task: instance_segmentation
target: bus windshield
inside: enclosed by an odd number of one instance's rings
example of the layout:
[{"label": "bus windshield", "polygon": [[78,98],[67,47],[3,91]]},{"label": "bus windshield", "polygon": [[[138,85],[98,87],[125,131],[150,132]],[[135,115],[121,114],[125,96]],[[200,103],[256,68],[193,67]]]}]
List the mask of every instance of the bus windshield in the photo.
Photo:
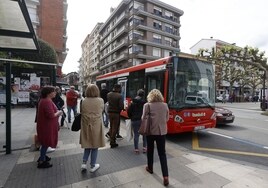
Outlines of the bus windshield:
[{"label": "bus windshield", "polygon": [[168,99],[167,99],[169,107],[175,109],[191,108],[210,107],[214,108],[215,104],[215,87],[213,66],[211,63],[199,60],[179,57],[172,57],[169,68],[169,76],[168,95]]}]

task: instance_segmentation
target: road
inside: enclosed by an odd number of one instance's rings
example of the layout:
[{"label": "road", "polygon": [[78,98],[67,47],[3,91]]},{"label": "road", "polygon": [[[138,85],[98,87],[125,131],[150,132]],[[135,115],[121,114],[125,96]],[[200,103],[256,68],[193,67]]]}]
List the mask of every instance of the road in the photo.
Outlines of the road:
[{"label": "road", "polygon": [[246,104],[244,103],[240,105],[238,104],[217,104],[217,105],[226,107],[232,111],[235,115],[235,119],[234,123],[226,125],[218,125],[216,128],[199,131],[195,133],[191,133],[172,135],[168,136],[169,140],[178,144],[188,149],[195,150],[199,152],[212,154],[223,157],[237,160],[243,162],[248,162],[268,166],[268,116],[262,115],[260,114],[262,113],[259,109],[259,104],[250,103]]}]

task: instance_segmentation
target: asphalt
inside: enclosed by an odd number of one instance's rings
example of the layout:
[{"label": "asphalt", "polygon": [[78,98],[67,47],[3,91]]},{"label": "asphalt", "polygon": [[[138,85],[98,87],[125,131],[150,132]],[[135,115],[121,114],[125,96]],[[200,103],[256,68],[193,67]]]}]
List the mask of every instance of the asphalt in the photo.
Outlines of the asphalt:
[{"label": "asphalt", "polygon": [[[110,149],[108,139],[105,147],[100,149],[97,161],[100,165],[100,169],[93,173],[88,172],[82,173],[80,169],[81,165],[83,151],[79,144],[79,132],[73,132],[67,128],[67,123],[59,132],[59,137],[58,146],[54,152],[47,154],[52,158],[51,162],[54,167],[47,169],[38,169],[36,161],[39,155],[39,151],[34,151],[33,146],[33,136],[35,132],[35,125],[34,120],[35,112],[35,108],[23,108],[17,107],[12,110],[11,118],[12,117],[12,154],[5,154],[5,149],[1,147],[5,144],[6,135],[5,130],[5,124],[0,124],[0,188],[51,188],[55,187],[68,188],[106,188],[117,187],[121,188],[150,187],[156,188],[163,187],[160,165],[156,151],[155,150],[154,174],[150,174],[145,171],[146,161],[146,155],[142,153],[138,155],[133,153],[133,142],[127,142],[126,139],[120,140],[118,148]],[[217,157],[199,152],[186,149],[174,143],[167,141],[166,147],[168,162],[170,183],[169,187],[212,188],[263,188],[268,188],[268,168],[264,166]],[[242,108],[257,111],[260,113],[259,104],[251,103],[228,103],[222,104],[220,103],[216,105],[237,108]],[[126,134],[124,120],[121,120],[121,128],[120,133],[124,138]],[[0,122],[5,121],[5,109],[0,107]]]}]

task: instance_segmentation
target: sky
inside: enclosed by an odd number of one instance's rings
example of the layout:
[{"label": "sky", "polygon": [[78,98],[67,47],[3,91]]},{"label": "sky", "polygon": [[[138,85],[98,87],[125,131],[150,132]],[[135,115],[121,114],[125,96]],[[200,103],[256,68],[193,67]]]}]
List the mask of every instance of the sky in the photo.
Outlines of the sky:
[{"label": "sky", "polygon": [[[160,0],[185,12],[180,19],[181,26],[180,29],[180,37],[181,35],[180,46],[182,52],[190,53],[190,48],[202,39],[208,39],[211,37],[230,43],[236,43],[237,46],[243,47],[247,46],[259,48],[261,51],[265,51],[265,56],[268,57],[268,13],[267,9],[268,5],[268,0],[182,0]],[[120,4],[121,0],[99,0],[95,1],[91,0],[68,0],[67,19],[68,19],[67,32],[68,39],[67,42],[68,54],[63,65],[62,72],[66,74],[71,72],[78,71],[79,60],[82,55],[81,45],[86,37],[94,28],[98,22],[104,22],[110,17],[110,7],[116,8]]]}]

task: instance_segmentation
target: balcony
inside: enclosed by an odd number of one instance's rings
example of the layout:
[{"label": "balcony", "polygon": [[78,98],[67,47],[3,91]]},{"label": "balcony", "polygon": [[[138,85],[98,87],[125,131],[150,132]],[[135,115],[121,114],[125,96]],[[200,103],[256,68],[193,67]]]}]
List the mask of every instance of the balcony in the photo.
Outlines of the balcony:
[{"label": "balcony", "polygon": [[121,15],[115,23],[110,29],[110,30],[104,33],[103,36],[100,37],[100,41],[102,42],[111,32],[112,31],[117,27],[119,23],[120,23],[125,19],[129,17],[128,13],[123,13],[125,14],[121,14]]},{"label": "balcony", "polygon": [[179,27],[182,26],[177,22],[175,22],[175,19],[173,20],[168,19],[165,17],[161,15],[155,15],[154,13],[150,13],[144,10],[144,7],[137,7],[139,8],[135,9],[134,13],[137,15],[141,15],[153,18],[166,23]]},{"label": "balcony", "polygon": [[126,25],[124,25],[124,26],[120,28],[115,36],[108,42],[101,47],[100,50],[101,51],[105,48],[110,44],[113,42],[123,34],[126,32],[127,34],[128,30],[128,26]]},{"label": "balcony", "polygon": [[106,69],[107,68],[121,61],[129,59],[128,58],[128,53],[123,53],[120,55],[114,60],[102,66],[100,66],[100,70]]},{"label": "balcony", "polygon": [[149,55],[144,54],[143,51],[138,51],[134,52],[131,56],[134,58],[139,58],[149,60],[155,60],[160,58],[158,57],[157,57]]},{"label": "balcony", "polygon": [[157,28],[153,27],[150,27],[142,24],[138,24],[134,27],[137,29],[145,30],[148,31],[159,34],[163,36],[165,36],[178,40],[180,40],[181,37],[172,33],[166,32]]},{"label": "balcony", "polygon": [[161,42],[162,43],[157,43],[155,42],[142,39],[139,39],[135,42],[140,44],[149,45],[155,47],[161,48],[163,49],[167,49],[173,51],[178,51],[179,49],[180,48],[176,45],[170,46],[171,45],[166,45]]}]

